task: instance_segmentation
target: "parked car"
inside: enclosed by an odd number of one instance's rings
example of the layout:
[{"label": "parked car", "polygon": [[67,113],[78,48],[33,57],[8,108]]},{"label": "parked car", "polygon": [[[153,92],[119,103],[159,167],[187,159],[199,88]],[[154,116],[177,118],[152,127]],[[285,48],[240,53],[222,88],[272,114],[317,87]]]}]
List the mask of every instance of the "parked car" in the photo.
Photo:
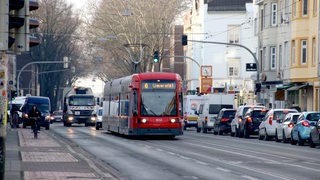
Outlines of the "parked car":
[{"label": "parked car", "polygon": [[239,129],[240,135],[239,137],[249,138],[251,136],[249,135],[258,134],[259,130],[259,126],[268,111],[266,108],[256,107],[252,107],[248,109],[244,116],[242,121],[239,122]]},{"label": "parked car", "polygon": [[278,123],[276,127],[275,141],[278,142],[282,141],[284,143],[291,139],[291,133],[292,129],[297,122],[297,120],[299,116],[301,113],[289,113],[284,117],[283,121],[282,119],[278,120],[279,125]]},{"label": "parked car", "polygon": [[231,124],[231,130],[230,134],[231,136],[235,136],[239,137],[240,136],[239,125],[239,121],[240,123],[243,119],[243,117],[246,112],[249,108],[256,107],[265,108],[265,106],[257,105],[242,105],[238,107],[237,110],[235,117],[232,121]]},{"label": "parked car", "polygon": [[268,112],[259,126],[259,140],[261,140],[263,139],[267,141],[274,137],[275,135],[276,130],[275,129],[278,124],[277,120],[284,119],[285,115],[289,113],[295,113],[299,112],[295,109],[272,109],[268,111]]},{"label": "parked car", "polygon": [[103,112],[103,108],[101,107],[99,107],[97,111],[97,116],[96,125],[95,123],[96,130],[100,130],[98,129],[102,128],[102,122]]},{"label": "parked car", "polygon": [[63,113],[62,111],[54,111],[51,116],[51,122],[61,122],[62,121]]},{"label": "parked car", "polygon": [[199,117],[197,121],[197,132],[199,132],[202,130],[203,133],[207,133],[207,131],[209,131],[213,130],[214,126],[214,122],[218,115],[221,109],[226,108],[233,108],[234,100],[234,95],[232,94],[212,94],[208,95],[203,95],[203,99],[202,99],[197,112]]},{"label": "parked car", "polygon": [[231,123],[232,119],[234,119],[236,113],[236,109],[228,109],[224,108],[220,110],[218,115],[214,123],[214,129],[213,127],[214,134],[217,134],[222,135],[224,133],[229,133],[231,130]]},{"label": "parked car", "polygon": [[296,144],[298,143],[299,146],[303,146],[305,142],[310,140],[310,136],[311,128],[312,126],[316,126],[317,123],[320,118],[320,112],[302,112],[300,116],[299,116],[296,124],[293,128],[291,132],[291,144],[295,145]]},{"label": "parked car", "polygon": [[316,125],[317,126],[313,126],[311,127],[310,136],[310,143],[309,141],[310,147],[312,147],[313,148],[320,145],[320,119],[319,119]]}]

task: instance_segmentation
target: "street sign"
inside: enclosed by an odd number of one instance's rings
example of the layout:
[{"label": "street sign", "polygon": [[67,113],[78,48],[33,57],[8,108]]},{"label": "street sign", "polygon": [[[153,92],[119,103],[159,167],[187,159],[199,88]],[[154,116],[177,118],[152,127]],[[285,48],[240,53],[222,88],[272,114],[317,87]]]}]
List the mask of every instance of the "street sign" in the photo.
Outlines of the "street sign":
[{"label": "street sign", "polygon": [[246,71],[257,71],[257,64],[255,63],[246,63]]},{"label": "street sign", "polygon": [[206,77],[202,78],[201,79],[201,92],[206,93],[212,93],[211,91],[213,78],[209,78]]}]

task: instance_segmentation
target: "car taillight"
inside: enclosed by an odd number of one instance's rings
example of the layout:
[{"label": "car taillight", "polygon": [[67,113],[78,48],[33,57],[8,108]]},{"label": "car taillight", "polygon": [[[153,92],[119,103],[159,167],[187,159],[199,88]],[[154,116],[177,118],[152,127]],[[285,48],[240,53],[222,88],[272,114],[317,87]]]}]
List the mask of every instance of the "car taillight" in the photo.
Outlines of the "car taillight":
[{"label": "car taillight", "polygon": [[229,118],[221,118],[221,122],[228,122],[229,120]]},{"label": "car taillight", "polygon": [[310,127],[310,125],[308,121],[304,121],[303,120],[302,125],[306,127]]},{"label": "car taillight", "polygon": [[293,123],[289,123],[288,126],[289,128],[293,128],[294,126],[294,124]]},{"label": "car taillight", "polygon": [[24,114],[24,117],[27,118],[28,118],[28,114]]},{"label": "car taillight", "polygon": [[250,123],[252,122],[252,118],[250,116],[247,118],[247,122]]},{"label": "car taillight", "polygon": [[273,116],[272,114],[269,118],[269,124],[272,125],[272,122]]}]

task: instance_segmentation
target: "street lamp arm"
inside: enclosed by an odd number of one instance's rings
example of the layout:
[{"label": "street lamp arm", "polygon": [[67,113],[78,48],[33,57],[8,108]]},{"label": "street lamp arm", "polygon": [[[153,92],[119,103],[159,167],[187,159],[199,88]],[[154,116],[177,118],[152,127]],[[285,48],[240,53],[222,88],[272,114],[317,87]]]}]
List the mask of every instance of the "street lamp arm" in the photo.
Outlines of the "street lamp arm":
[{"label": "street lamp arm", "polygon": [[19,91],[20,89],[20,85],[19,87],[20,83],[19,82],[20,76],[24,69],[30,65],[35,64],[46,64],[61,63],[66,63],[63,61],[33,61],[35,62],[31,62],[24,65],[20,70],[17,77],[17,82],[16,80],[17,84],[17,93],[18,97],[20,95],[20,91]]},{"label": "street lamp arm", "polygon": [[257,82],[261,81],[260,80],[259,76],[260,74],[260,72],[258,60],[256,56],[250,49],[245,46],[240,44],[230,43],[219,42],[209,41],[192,40],[191,40],[189,40],[187,41],[194,42],[206,43],[213,44],[220,44],[225,45],[236,46],[241,47],[245,49],[252,55],[254,59],[256,64],[257,64]]},{"label": "street lamp arm", "polygon": [[191,60],[197,64],[200,69],[201,65],[194,59],[190,57],[186,56],[175,56],[177,55],[173,56],[167,56],[167,55],[164,57],[169,57],[169,58],[173,57],[182,58],[186,58]]}]

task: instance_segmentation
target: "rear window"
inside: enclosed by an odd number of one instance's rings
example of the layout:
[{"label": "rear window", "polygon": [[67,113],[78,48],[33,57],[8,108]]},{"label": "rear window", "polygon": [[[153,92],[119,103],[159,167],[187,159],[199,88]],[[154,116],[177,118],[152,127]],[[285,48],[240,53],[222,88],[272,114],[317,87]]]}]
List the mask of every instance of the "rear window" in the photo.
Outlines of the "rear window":
[{"label": "rear window", "polygon": [[222,104],[210,104],[209,107],[209,114],[218,114],[220,110],[224,108],[228,109],[232,109],[233,107],[233,105],[228,105],[224,104],[220,105]]},{"label": "rear window", "polygon": [[252,112],[252,116],[254,117],[258,117],[262,118],[266,115],[267,111],[255,110]]},{"label": "rear window", "polygon": [[292,120],[295,124],[296,123],[299,116],[300,115],[294,115],[292,116]]},{"label": "rear window", "polygon": [[221,117],[225,118],[229,118],[233,119],[235,116],[236,111],[224,111],[223,116]]},{"label": "rear window", "polygon": [[312,114],[308,114],[306,118],[307,120],[312,121],[318,121],[320,118],[320,113],[310,113]]},{"label": "rear window", "polygon": [[292,111],[288,110],[290,111],[275,111],[274,114],[273,120],[275,120],[284,119],[285,115],[289,113],[294,113],[297,111]]}]

